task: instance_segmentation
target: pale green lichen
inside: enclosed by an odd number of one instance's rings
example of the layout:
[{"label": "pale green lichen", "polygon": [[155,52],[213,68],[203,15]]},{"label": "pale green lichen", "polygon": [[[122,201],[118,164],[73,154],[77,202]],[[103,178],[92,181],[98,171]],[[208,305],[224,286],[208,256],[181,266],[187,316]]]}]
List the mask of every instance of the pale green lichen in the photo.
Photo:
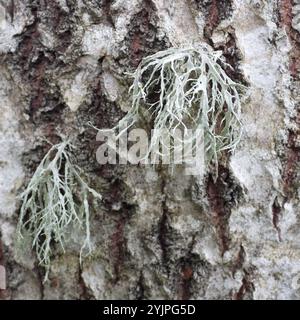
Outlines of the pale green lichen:
[{"label": "pale green lichen", "polygon": [[[241,139],[242,127],[240,119],[241,107],[241,101],[240,96],[246,87],[233,81],[226,73],[223,68],[224,66],[231,67],[222,60],[222,52],[214,51],[204,46],[186,48],[173,48],[158,52],[143,59],[133,75],[134,80],[130,90],[132,94],[132,108],[113,130],[117,132],[119,137],[134,124],[142,120],[151,124],[154,134],[151,138],[148,155],[153,151],[158,141],[161,137],[159,133],[162,129],[171,137],[175,137],[177,129],[194,129],[194,134],[187,139],[198,139],[197,135],[204,133],[204,144],[205,156],[207,165],[213,163],[217,173],[219,153],[226,150],[232,153]],[[169,147],[174,150],[176,146]]]},{"label": "pale green lichen", "polygon": [[47,280],[51,262],[51,256],[53,248],[53,243],[58,243],[63,251],[67,236],[69,227],[79,227],[84,229],[85,235],[85,239],[80,254],[80,260],[85,248],[91,253],[90,230],[90,206],[88,200],[89,193],[96,199],[101,200],[101,195],[93,189],[82,179],[80,168],[72,162],[69,150],[73,146],[68,142],[63,142],[51,147],[37,168],[26,189],[21,195],[22,204],[20,212],[18,227],[18,241],[22,241],[24,235],[30,235],[39,263],[46,269],[45,281]]}]

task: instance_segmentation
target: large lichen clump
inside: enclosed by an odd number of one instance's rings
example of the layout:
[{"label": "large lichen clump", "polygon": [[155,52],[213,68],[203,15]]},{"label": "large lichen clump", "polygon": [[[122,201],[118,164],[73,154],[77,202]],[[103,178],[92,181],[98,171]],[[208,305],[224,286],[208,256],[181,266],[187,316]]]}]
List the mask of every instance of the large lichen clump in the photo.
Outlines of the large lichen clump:
[{"label": "large lichen clump", "polygon": [[91,249],[90,234],[90,207],[87,196],[91,195],[96,199],[101,200],[101,195],[93,189],[82,179],[80,168],[72,163],[69,151],[72,147],[69,142],[63,142],[56,145],[52,146],[39,165],[29,183],[26,189],[21,195],[22,204],[20,214],[18,228],[18,240],[21,241],[25,235],[29,234],[32,240],[32,245],[35,249],[39,263],[46,268],[46,272],[45,279],[47,279],[51,261],[51,255],[53,247],[53,242],[58,243],[63,251],[68,233],[68,226],[83,228],[85,233],[85,239],[80,254],[80,258],[85,248],[90,253]]},{"label": "large lichen clump", "polygon": [[[156,147],[162,131],[172,138],[176,137],[176,130],[193,129],[193,134],[183,138],[183,144],[185,139],[193,140],[201,137],[196,136],[201,134],[204,139],[204,151],[207,164],[213,163],[217,169],[219,154],[225,150],[232,152],[240,141],[242,129],[240,118],[241,108],[240,94],[244,91],[244,86],[233,81],[224,71],[224,67],[230,67],[223,61],[221,52],[212,50],[204,46],[186,48],[173,48],[158,52],[143,59],[133,75],[134,81],[130,89],[132,96],[132,107],[128,113],[113,130],[119,132],[118,138],[134,124],[140,121],[148,121],[154,130],[151,138],[148,155]],[[170,147],[173,151],[176,147],[174,143]]]}]

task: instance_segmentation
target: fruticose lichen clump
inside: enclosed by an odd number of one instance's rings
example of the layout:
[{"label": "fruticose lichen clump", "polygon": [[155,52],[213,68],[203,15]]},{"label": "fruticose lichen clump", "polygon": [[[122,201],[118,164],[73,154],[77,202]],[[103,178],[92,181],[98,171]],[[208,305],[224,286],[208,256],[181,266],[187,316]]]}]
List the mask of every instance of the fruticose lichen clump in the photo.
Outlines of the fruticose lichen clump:
[{"label": "fruticose lichen clump", "polygon": [[[143,59],[133,75],[133,83],[130,89],[132,96],[132,105],[130,110],[114,129],[118,134],[118,138],[135,123],[142,121],[148,122],[154,130],[150,142],[148,155],[152,152],[161,138],[160,134],[161,130],[172,138],[176,136],[176,130],[193,129],[194,135],[183,136],[183,144],[185,139],[197,139],[200,134],[204,135],[204,152],[207,165],[213,163],[217,172],[218,158],[221,152],[226,150],[232,152],[240,141],[242,130],[240,118],[241,108],[241,101],[240,96],[245,87],[234,81],[226,74],[224,67],[231,67],[224,62],[220,51],[213,51],[205,46],[185,48],[173,48],[158,52]],[[172,151],[176,150],[176,141],[168,147]]]},{"label": "fruticose lichen clump", "polygon": [[69,142],[63,142],[51,147],[37,168],[26,189],[21,195],[22,204],[20,212],[18,227],[18,240],[21,241],[24,235],[30,235],[32,241],[32,245],[35,249],[38,261],[46,270],[45,280],[47,280],[50,267],[53,244],[58,243],[63,250],[70,226],[83,228],[85,232],[85,239],[80,254],[81,256],[85,248],[91,253],[90,230],[90,207],[87,196],[91,195],[96,199],[101,200],[101,195],[89,186],[81,177],[81,171],[79,167],[72,163],[72,155],[68,152],[72,147]]}]

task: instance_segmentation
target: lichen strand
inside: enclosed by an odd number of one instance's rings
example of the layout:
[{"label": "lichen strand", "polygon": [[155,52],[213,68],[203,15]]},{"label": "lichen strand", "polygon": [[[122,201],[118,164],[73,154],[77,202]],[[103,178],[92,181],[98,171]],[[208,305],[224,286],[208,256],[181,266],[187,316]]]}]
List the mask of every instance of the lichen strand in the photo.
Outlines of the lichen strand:
[{"label": "lichen strand", "polygon": [[[206,162],[209,166],[213,162],[217,173],[219,155],[223,151],[232,152],[240,140],[241,134],[241,127],[240,118],[241,106],[240,95],[244,87],[230,79],[221,66],[226,64],[222,61],[220,52],[214,52],[207,48],[201,46],[197,48],[173,48],[158,52],[143,59],[133,75],[133,84],[130,89],[132,96],[132,106],[130,111],[118,124],[114,129],[119,131],[118,138],[126,130],[138,122],[148,119],[154,129],[147,156],[157,147],[163,130],[170,141],[176,136],[176,130],[194,129],[190,138],[183,136],[182,140],[186,143],[191,139],[198,141],[202,138],[201,134],[204,133],[204,145]],[[174,140],[168,151],[174,152],[178,147],[178,141]]]},{"label": "lichen strand", "polygon": [[80,254],[80,258],[86,248],[91,253],[90,230],[90,196],[97,200],[101,200],[102,196],[93,189],[88,186],[86,182],[82,179],[80,169],[72,163],[71,156],[68,150],[72,147],[67,141],[62,143],[52,146],[39,165],[25,190],[21,195],[22,205],[20,210],[20,214],[18,228],[18,238],[20,247],[23,237],[30,236],[32,240],[32,245],[35,249],[38,261],[46,270],[45,280],[47,280],[51,262],[51,257],[53,250],[53,243],[59,244],[63,252],[69,228],[69,226],[83,228],[85,233],[85,239]]}]

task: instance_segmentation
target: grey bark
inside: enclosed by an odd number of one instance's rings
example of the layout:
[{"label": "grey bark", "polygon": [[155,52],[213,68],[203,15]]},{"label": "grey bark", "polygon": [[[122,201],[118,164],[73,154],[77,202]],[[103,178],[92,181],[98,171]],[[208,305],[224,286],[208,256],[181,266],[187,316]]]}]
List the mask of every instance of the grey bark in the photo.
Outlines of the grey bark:
[{"label": "grey bark", "polygon": [[[269,1],[243,0],[136,0],[130,1],[88,0],[0,0],[0,90],[1,102],[0,127],[0,263],[6,270],[6,289],[0,287],[0,297],[4,299],[276,299],[300,299],[299,130],[299,86],[300,52],[299,1],[287,0]],[[249,86],[249,98],[243,106],[244,137],[235,154],[224,156],[217,182],[209,172],[202,178],[187,176],[178,169],[173,175],[163,168],[155,171],[143,167],[100,165],[96,162],[96,132],[87,125],[88,121],[101,128],[112,128],[128,109],[130,77],[123,73],[133,71],[144,56],[172,46],[183,46],[205,42],[222,53],[233,68],[227,71],[233,79]],[[92,184],[104,197],[103,204],[92,213],[91,224],[94,253],[80,265],[78,257],[82,235],[72,234],[65,254],[55,247],[49,282],[43,283],[43,268],[39,267],[31,247],[19,254],[14,239],[20,204],[18,197],[50,145],[44,139],[55,143],[65,136],[73,136],[76,146],[76,158]]]}]

